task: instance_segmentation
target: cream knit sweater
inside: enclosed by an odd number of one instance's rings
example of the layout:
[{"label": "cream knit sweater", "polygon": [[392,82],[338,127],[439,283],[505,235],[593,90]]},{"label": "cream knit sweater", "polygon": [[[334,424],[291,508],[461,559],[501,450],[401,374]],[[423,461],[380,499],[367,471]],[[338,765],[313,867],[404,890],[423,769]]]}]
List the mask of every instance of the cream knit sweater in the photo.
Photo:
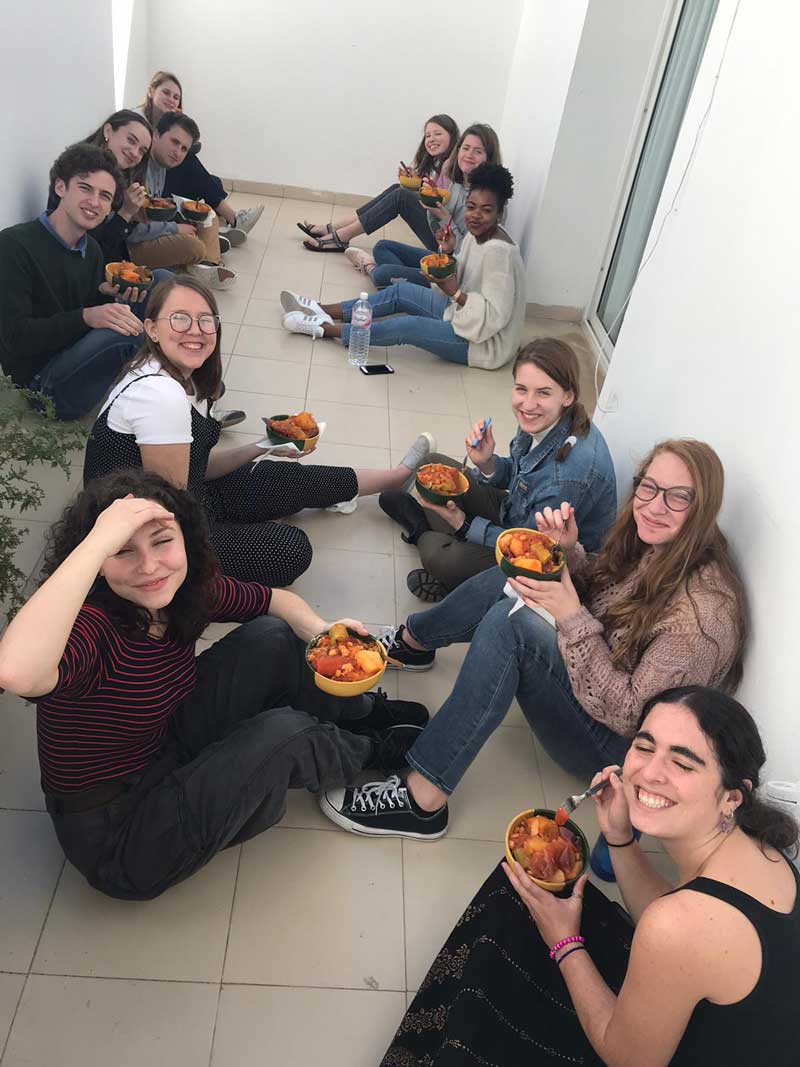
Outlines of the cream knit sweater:
[{"label": "cream knit sweater", "polygon": [[451,322],[455,333],[469,342],[468,361],[470,366],[492,370],[502,367],[513,359],[518,349],[525,312],[525,273],[518,247],[503,229],[498,227],[497,236],[479,245],[469,232],[464,238],[457,257],[457,271],[458,285],[467,298],[463,308],[451,301],[444,312],[444,320]]},{"label": "cream knit sweater", "polygon": [[[647,700],[666,688],[691,684],[716,686],[724,678],[736,655],[736,631],[733,601],[726,595],[727,591],[711,568],[706,568],[702,585],[696,578],[690,580],[694,604],[684,588],[675,595],[664,618],[655,625],[640,661],[628,669],[614,667],[611,657],[623,637],[619,630],[606,635],[598,618],[613,603],[630,596],[639,574],[638,569],[620,583],[609,583],[591,591],[586,603],[579,612],[558,624],[558,646],[569,675],[575,697],[589,715],[624,737],[634,734],[640,712]],[[586,554],[578,544],[567,556],[571,574],[579,576],[586,568]],[[647,554],[640,563],[640,568],[647,565]]]}]

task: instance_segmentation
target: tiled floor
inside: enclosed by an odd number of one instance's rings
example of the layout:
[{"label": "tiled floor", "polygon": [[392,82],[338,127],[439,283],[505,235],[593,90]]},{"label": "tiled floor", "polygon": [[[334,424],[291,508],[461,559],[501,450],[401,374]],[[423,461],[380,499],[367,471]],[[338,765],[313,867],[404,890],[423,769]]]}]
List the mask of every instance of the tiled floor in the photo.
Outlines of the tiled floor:
[{"label": "tiled floor", "polygon": [[[527,805],[554,803],[580,785],[549,762],[515,708],[478,757],[453,802],[450,833],[438,844],[357,839],[324,820],[311,796],[294,794],[282,825],[244,846],[219,855],[202,873],[152,903],[136,904],[104,899],[64,862],[38,788],[33,709],[7,694],[0,698],[0,1043],[2,1067],[93,1067],[101,1064],[236,1067],[260,1063],[292,1067],[367,1067],[378,1062],[413,991],[462,908],[500,857],[502,833],[510,816]],[[308,407],[329,423],[318,461],[381,467],[399,459],[407,443],[423,428],[435,431],[441,448],[461,454],[467,422],[492,414],[498,441],[510,439],[509,373],[462,370],[417,350],[389,351],[395,377],[366,379],[350,370],[337,343],[287,335],[280,328],[279,290],[286,285],[323,299],[353,295],[362,282],[342,256],[310,254],[301,248],[296,219],[329,220],[332,206],[272,199],[245,247],[229,255],[241,275],[235,289],[221,295],[228,406],[246,408],[250,419],[227,438],[233,445],[261,432],[260,415]],[[403,544],[373,499],[364,499],[352,516],[309,513],[298,518],[315,545],[314,563],[295,588],[329,617],[349,613],[373,624],[400,620],[419,605],[406,591],[405,577],[416,553]],[[434,710],[450,689],[464,651],[454,648],[442,652],[432,673],[388,678],[389,694],[423,700]],[[47,524],[58,514],[80,476],[80,456],[69,484],[59,472],[46,471],[47,502],[25,525],[31,529],[18,555],[23,569],[33,570]],[[577,820],[593,829],[590,807]],[[580,343],[574,326],[558,330]],[[393,225],[386,232],[403,239],[402,227]],[[215,626],[205,635],[211,641],[224,630]],[[532,332],[554,327],[529,324]]]}]

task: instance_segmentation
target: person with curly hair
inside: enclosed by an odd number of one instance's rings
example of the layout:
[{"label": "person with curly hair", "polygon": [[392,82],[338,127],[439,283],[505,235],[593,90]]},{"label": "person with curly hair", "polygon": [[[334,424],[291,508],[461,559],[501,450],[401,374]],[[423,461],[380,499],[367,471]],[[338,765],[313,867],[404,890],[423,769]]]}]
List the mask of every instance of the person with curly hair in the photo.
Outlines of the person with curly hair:
[{"label": "person with curly hair", "polygon": [[[130,469],[96,480],[81,493],[52,531],[42,584],[14,618],[0,641],[0,686],[36,703],[39,758],[47,808],[66,856],[94,887],[111,897],[150,900],[203,867],[219,851],[253,837],[283,818],[289,788],[322,789],[340,783],[366,766],[398,766],[428,715],[422,704],[387,700],[380,691],[353,698],[332,697],[318,689],[305,659],[307,641],[329,627],[307,603],[293,593],[223,576],[210,542],[202,508],[193,496],[151,473]],[[244,623],[196,658],[195,643],[211,621]],[[359,620],[343,619],[344,624],[366,634]]]},{"label": "person with curly hair", "polygon": [[139,289],[120,291],[105,280],[102,250],[90,234],[122,203],[125,182],[113,155],[101,148],[80,142],[67,148],[54,162],[49,178],[56,205],[33,220],[0,231],[0,364],[16,385],[42,393],[53,401],[57,418],[74,419],[90,410],[100,399],[137,346],[144,303]]},{"label": "person with curly hair", "polygon": [[[518,349],[525,310],[525,273],[519,249],[500,224],[501,215],[513,193],[513,177],[503,166],[484,163],[472,170],[465,210],[466,233],[458,253],[456,272],[446,278],[434,279],[436,290],[402,281],[367,296],[374,315],[369,344],[380,347],[410,345],[421,347],[450,362],[492,370],[502,367],[513,359]],[[349,343],[351,315],[356,299],[324,306],[310,298],[286,291],[281,294],[284,328],[292,332],[339,339],[346,347]],[[436,236],[442,251],[452,253],[455,247],[454,236],[441,229]]]}]

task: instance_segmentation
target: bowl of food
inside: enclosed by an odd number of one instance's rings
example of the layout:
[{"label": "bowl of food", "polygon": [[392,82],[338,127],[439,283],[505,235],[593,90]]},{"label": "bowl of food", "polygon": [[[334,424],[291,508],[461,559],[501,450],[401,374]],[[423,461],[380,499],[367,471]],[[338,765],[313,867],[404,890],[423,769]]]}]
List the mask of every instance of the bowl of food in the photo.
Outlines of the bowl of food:
[{"label": "bowl of food", "polygon": [[304,411],[294,415],[280,414],[264,419],[268,438],[275,444],[294,444],[305,453],[312,450],[316,445],[319,439],[319,427],[313,415],[309,412]]},{"label": "bowl of food", "polygon": [[181,213],[184,218],[192,222],[204,222],[211,211],[211,206],[202,201],[186,200],[181,205]]},{"label": "bowl of food", "polygon": [[386,669],[387,653],[385,647],[371,635],[362,635],[340,623],[336,623],[326,631],[318,635],[306,646],[306,662],[313,672],[316,686],[330,695],[348,697],[363,694],[376,685]]},{"label": "bowl of food", "polygon": [[514,858],[521,864],[532,881],[542,888],[552,892],[561,892],[569,889],[584,871],[588,860],[589,850],[588,842],[582,830],[572,820],[559,818],[556,822],[556,813],[547,809],[530,809],[519,813],[509,822],[505,836],[505,854],[510,865]]},{"label": "bowl of food", "polygon": [[420,188],[419,197],[425,206],[434,207],[446,204],[450,197],[450,191],[447,189],[435,187],[427,183],[423,183]]},{"label": "bowl of food", "polygon": [[400,174],[398,177],[398,183],[404,188],[416,191],[420,189],[422,183],[422,179],[415,175]]},{"label": "bowl of food", "polygon": [[451,276],[456,273],[457,265],[456,259],[451,255],[444,253],[433,253],[423,257],[420,262],[420,266],[423,273],[432,278],[441,279]]},{"label": "bowl of food", "polygon": [[509,576],[534,578],[538,580],[549,581],[559,580],[565,564],[565,557],[562,549],[554,540],[547,535],[535,530],[524,528],[512,528],[501,534],[496,543],[495,556],[501,570]]},{"label": "bowl of food", "polygon": [[418,495],[430,503],[441,505],[446,505],[449,500],[457,501],[462,498],[469,488],[469,481],[464,473],[457,468],[438,463],[430,463],[419,467],[416,473],[415,486]]},{"label": "bowl of food", "polygon": [[106,280],[110,285],[119,287],[122,292],[129,288],[148,289],[152,286],[154,281],[152,272],[149,268],[126,261],[108,263],[105,268],[105,274]]},{"label": "bowl of food", "polygon": [[145,216],[152,221],[160,221],[164,222],[173,220],[177,212],[177,204],[170,198],[164,198],[150,197],[145,201],[144,208]]}]

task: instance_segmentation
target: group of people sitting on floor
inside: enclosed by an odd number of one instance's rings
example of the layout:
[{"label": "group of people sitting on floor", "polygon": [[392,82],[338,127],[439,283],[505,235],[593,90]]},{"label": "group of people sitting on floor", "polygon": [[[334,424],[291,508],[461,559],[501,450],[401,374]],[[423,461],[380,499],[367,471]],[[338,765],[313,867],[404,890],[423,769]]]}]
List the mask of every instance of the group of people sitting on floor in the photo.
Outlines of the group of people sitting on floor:
[{"label": "group of people sitting on floor", "polygon": [[[437,506],[408,495],[423,462],[459,463],[436,452],[432,433],[420,434],[399,465],[384,471],[264,460],[261,443],[219,449],[220,421],[212,412],[222,387],[220,315],[206,279],[185,272],[161,276],[145,301],[104,281],[104,252],[89,234],[101,226],[133,256],[208,238],[179,231],[140,233],[141,183],[122,175],[117,160],[139,167],[148,150],[168,175],[146,179],[149,191],[178,191],[167,179],[181,168],[214,186],[181,134],[180,86],[170,74],[148,92],[149,115],[99,128],[114,152],[85,142],[65,150],[52,169],[50,211],[0,234],[0,355],[16,384],[51,399],[62,419],[99,408],[86,448],[83,489],[52,530],[42,582],[0,639],[0,686],[36,703],[39,758],[47,808],[66,856],[98,891],[127,900],[150,900],[202,868],[218,851],[249,839],[283,818],[289,789],[311,789],[328,819],[354,834],[433,841],[447,833],[450,798],[515,699],[545,752],[566,771],[606,788],[594,797],[602,834],[590,857],[597,875],[618,882],[629,912],[624,915],[581,877],[565,899],[537,887],[517,862],[501,865],[480,890],[436,959],[383,1061],[386,1066],[559,1061],[653,1066],[792,1062],[790,969],[800,947],[798,875],[785,858],[797,854],[798,826],[757,796],[764,752],[754,720],[732,696],[741,677],[747,634],[744,587],[718,520],[724,489],[723,465],[710,445],[689,438],[658,441],[641,461],[618,510],[614,465],[604,440],[580,401],[576,354],[565,343],[546,338],[518,348],[524,296],[519,252],[498,224],[512,187],[489,127],[473,126],[461,137],[447,115],[430,120],[415,165],[439,182],[451,180],[453,214],[434,231],[413,191],[399,183],[342,225],[302,224],[310,252],[342,251],[349,239],[403,215],[428,249],[460,239],[456,290],[436,294],[415,275],[424,250],[376,246],[374,258],[353,254],[353,264],[381,285],[373,306],[404,313],[373,328],[373,344],[417,344],[455,362],[495,368],[513,360],[511,406],[519,427],[506,455],[498,455],[490,415],[466,429],[469,489],[458,505]],[[312,548],[302,531],[275,519],[373,494],[422,556],[408,587],[432,607],[408,616],[388,642],[389,669],[434,669],[436,650],[457,642],[469,646],[452,691],[431,721],[424,705],[374,692],[346,698],[317,689],[306,661],[306,644],[332,624],[286,587],[307,568]],[[567,559],[558,581],[506,576],[495,563],[496,540],[511,527],[537,528],[559,543]],[[347,340],[349,304],[326,306],[285,291],[286,328]],[[661,841],[679,869],[677,891],[655,872],[637,841],[643,832]],[[243,624],[196,657],[194,644],[213,620]],[[222,196],[213,205],[231,234],[248,228]],[[336,620],[365,635],[360,619]],[[364,768],[383,776],[357,784]]]}]

